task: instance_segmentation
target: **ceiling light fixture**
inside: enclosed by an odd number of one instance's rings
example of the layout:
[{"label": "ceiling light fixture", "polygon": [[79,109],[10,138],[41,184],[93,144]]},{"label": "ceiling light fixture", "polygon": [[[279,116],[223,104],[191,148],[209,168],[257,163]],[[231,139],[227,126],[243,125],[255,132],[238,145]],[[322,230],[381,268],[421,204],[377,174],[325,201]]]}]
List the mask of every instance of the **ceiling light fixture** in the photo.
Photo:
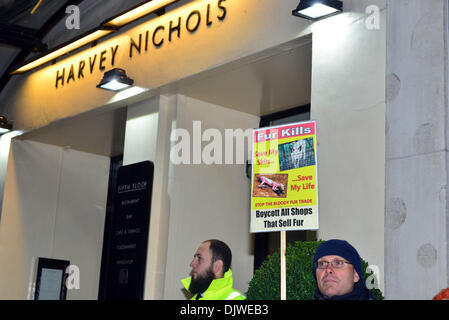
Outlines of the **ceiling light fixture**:
[{"label": "ceiling light fixture", "polygon": [[12,72],[11,74],[20,74],[29,71],[55,59],[60,57],[73,51],[81,47],[97,40],[115,31],[112,30],[106,30],[98,29],[88,34],[84,35],[80,37],[76,40],[72,40],[58,47],[44,55],[36,58],[26,63],[26,64]]},{"label": "ceiling light fixture", "polygon": [[134,80],[128,77],[125,70],[119,68],[115,68],[111,70],[106,72],[105,72],[104,76],[97,88],[105,89],[105,90],[117,92],[129,88],[134,84]]},{"label": "ceiling light fixture", "polygon": [[340,0],[301,0],[296,9],[292,11],[293,15],[315,21],[324,18],[337,14],[342,12],[343,4]]},{"label": "ceiling light fixture", "polygon": [[162,8],[167,6],[180,0],[154,0],[139,5],[136,7],[128,11],[106,21],[102,25],[106,27],[120,28],[129,23],[130,23],[147,15],[155,12]]},{"label": "ceiling light fixture", "polygon": [[34,69],[42,65],[52,61],[81,47],[98,40],[116,31],[120,28],[134,21],[159,10],[180,0],[154,0],[150,1],[147,1],[131,9],[124,12],[113,18],[107,20],[95,29],[75,39],[73,39],[54,49],[44,54],[24,63],[22,66],[11,72],[11,74],[21,74]]}]

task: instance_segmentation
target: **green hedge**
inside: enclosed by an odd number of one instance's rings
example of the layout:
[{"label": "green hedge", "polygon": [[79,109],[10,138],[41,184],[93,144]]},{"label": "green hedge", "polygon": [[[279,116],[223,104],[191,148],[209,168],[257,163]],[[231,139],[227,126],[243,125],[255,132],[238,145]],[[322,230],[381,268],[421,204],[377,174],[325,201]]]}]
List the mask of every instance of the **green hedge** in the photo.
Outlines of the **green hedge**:
[{"label": "green hedge", "polygon": [[[313,274],[313,258],[317,248],[322,241],[299,241],[292,245],[288,245],[286,249],[287,287],[287,300],[313,300],[316,287],[317,287],[316,280]],[[280,257],[279,250],[267,259],[255,273],[249,284],[249,288],[246,294],[249,300],[280,300]],[[364,274],[366,280],[372,273],[366,273],[366,269],[369,264],[362,259],[362,266]],[[377,299],[383,299],[382,292],[378,289],[374,289],[373,293]]]}]

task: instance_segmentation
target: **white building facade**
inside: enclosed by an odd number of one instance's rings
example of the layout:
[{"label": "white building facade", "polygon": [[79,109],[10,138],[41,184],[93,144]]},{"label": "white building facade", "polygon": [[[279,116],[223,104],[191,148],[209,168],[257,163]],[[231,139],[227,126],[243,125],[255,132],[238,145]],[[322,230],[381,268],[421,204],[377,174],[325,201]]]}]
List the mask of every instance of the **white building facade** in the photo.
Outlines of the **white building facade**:
[{"label": "white building facade", "polygon": [[[233,252],[233,270],[236,288],[246,292],[253,273],[254,237],[249,233],[250,185],[243,163],[226,164],[224,160],[209,164],[198,157],[210,141],[201,135],[208,129],[217,129],[225,138],[225,129],[257,129],[262,116],[310,103],[310,117],[317,125],[320,230],[313,236],[317,239],[345,239],[354,245],[365,260],[378,267],[379,286],[387,299],[430,299],[449,283],[448,252],[448,219],[447,72],[448,3],[444,0],[343,0],[343,13],[314,23],[291,15],[299,0],[186,0],[167,7],[164,15],[146,17],[90,47],[86,47],[57,61],[13,78],[1,94],[0,113],[13,120],[15,129],[25,131],[2,148],[0,184],[3,188],[0,227],[0,264],[9,271],[0,274],[0,299],[27,299],[33,278],[31,274],[36,257],[67,259],[80,268],[80,289],[67,291],[67,299],[98,299],[101,259],[111,157],[123,154],[123,165],[149,160],[155,164],[145,286],[145,299],[185,299],[180,282],[190,271],[189,264],[196,249],[203,240],[215,238],[228,242]],[[96,87],[106,71],[115,67],[124,69],[140,90],[133,95],[113,94]],[[170,159],[173,131],[185,128],[191,137],[191,164],[174,164]]]}]

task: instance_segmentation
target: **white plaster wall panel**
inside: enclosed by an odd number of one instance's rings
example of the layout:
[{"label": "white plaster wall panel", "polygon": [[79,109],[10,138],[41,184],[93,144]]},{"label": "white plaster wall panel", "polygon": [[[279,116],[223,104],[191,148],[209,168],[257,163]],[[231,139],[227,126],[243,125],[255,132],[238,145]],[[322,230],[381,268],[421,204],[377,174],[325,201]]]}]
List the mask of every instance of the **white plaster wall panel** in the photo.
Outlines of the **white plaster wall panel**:
[{"label": "white plaster wall panel", "polygon": [[9,161],[5,191],[5,202],[3,208],[3,215],[0,227],[0,262],[4,271],[0,276],[0,298],[5,299],[28,299],[29,281],[36,280],[29,276],[37,265],[37,258],[42,257],[69,260],[80,267],[81,275],[81,286],[79,291],[68,291],[68,299],[97,299],[98,289],[108,175],[109,173],[108,158],[75,151],[65,151],[60,147],[29,141],[15,140],[12,145],[12,152]]},{"label": "white plaster wall panel", "polygon": [[[312,36],[306,36],[283,44],[216,68],[187,78],[179,82],[179,93],[197,99],[250,114],[267,114],[310,103],[312,56]],[[171,90],[169,85],[160,91]]]},{"label": "white plaster wall panel", "polygon": [[127,119],[125,135],[124,154],[123,164],[126,165],[147,160],[154,162],[156,157],[156,147],[158,136],[158,121],[159,97],[154,97],[152,98],[129,106],[128,109]]},{"label": "white plaster wall panel", "polygon": [[385,252],[386,268],[385,278],[387,299],[431,299],[443,288],[447,286],[446,270],[447,266],[446,237],[446,176],[434,168],[444,167],[447,155],[444,151],[401,159],[390,160],[387,169],[387,180],[386,219],[385,223],[386,233],[385,240],[386,248]]},{"label": "white plaster wall panel", "polygon": [[342,114],[335,112],[329,112],[324,116],[317,116],[318,163],[320,214],[320,229],[317,236],[322,239],[338,238],[347,240],[357,247],[361,256],[371,264],[379,266],[382,273],[380,279],[383,283],[384,221],[384,185],[385,155],[383,151],[382,144],[384,125],[384,103],[374,107],[354,113],[349,112]]},{"label": "white plaster wall panel", "polygon": [[7,200],[3,204],[2,217],[0,225],[0,262],[2,269],[0,276],[0,299],[27,299],[30,275],[33,265],[33,257],[52,257],[51,249],[53,241],[54,227],[54,221],[56,213],[57,193],[60,171],[59,173],[60,150],[56,147],[25,141],[15,141],[12,144],[6,177],[5,196]]},{"label": "white plaster wall panel", "polygon": [[72,149],[85,152],[113,157],[123,153],[124,136],[127,108],[120,108],[106,112],[103,110],[96,110],[71,118],[58,121],[42,128],[21,134],[17,139],[24,140],[29,140],[57,146],[69,147]]},{"label": "white plaster wall panel", "polygon": [[385,56],[378,53],[385,49],[385,14],[382,14],[382,28],[378,30],[367,30],[362,19],[353,21],[350,16],[340,15],[318,23],[313,26],[313,36],[312,103],[322,109],[326,106],[329,110],[337,110],[342,113],[373,107],[385,101]]},{"label": "white plaster wall panel", "polygon": [[11,144],[11,139],[13,139],[16,135],[16,133],[9,132],[11,133],[4,134],[0,136],[0,223],[1,221],[1,212],[3,200],[5,182],[8,162]]},{"label": "white plaster wall panel", "polygon": [[371,30],[366,27],[366,2],[350,2],[351,13],[339,15],[313,24],[311,119],[317,120],[318,166],[320,213],[320,229],[317,237],[323,239],[340,238],[345,239],[354,244],[364,259],[380,268],[380,288],[384,289],[384,258],[384,213],[385,138],[385,55],[381,53],[386,51],[386,16],[382,6],[386,2],[378,2],[380,10],[380,29]]},{"label": "white plaster wall panel", "polygon": [[62,152],[61,175],[59,188],[57,208],[58,212],[55,224],[54,244],[53,257],[60,259],[66,259],[79,268],[80,274],[79,289],[68,290],[67,298],[71,300],[84,299],[98,299],[98,294],[103,240],[110,161],[109,157],[99,156],[64,148]]},{"label": "white plaster wall panel", "polygon": [[[184,299],[181,289],[180,279],[187,277],[190,271],[189,265],[195,251],[202,241],[212,238],[218,238],[228,243],[233,253],[233,259],[232,268],[235,275],[235,287],[243,291],[247,290],[248,283],[252,276],[252,270],[253,258],[251,250],[251,236],[249,232],[249,201],[250,185],[245,173],[245,165],[172,165],[169,178],[169,193],[171,197],[169,247],[167,268],[166,289],[165,299]],[[186,128],[192,135],[192,121],[201,120],[203,133],[206,128],[216,128],[223,132],[224,128],[252,128],[258,126],[259,118],[186,97],[178,96],[178,110],[176,124],[176,128]]]}]

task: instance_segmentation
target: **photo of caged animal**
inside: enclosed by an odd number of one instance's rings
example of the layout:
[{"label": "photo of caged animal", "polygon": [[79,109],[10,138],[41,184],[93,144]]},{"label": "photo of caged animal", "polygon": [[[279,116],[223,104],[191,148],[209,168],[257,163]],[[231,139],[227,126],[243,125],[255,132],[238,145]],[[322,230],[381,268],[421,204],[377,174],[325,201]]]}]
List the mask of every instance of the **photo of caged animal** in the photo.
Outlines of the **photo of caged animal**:
[{"label": "photo of caged animal", "polygon": [[279,163],[280,171],[282,171],[300,168],[315,165],[315,153],[314,149],[313,138],[302,139],[289,142],[288,143],[280,144],[278,148],[279,152]]}]

